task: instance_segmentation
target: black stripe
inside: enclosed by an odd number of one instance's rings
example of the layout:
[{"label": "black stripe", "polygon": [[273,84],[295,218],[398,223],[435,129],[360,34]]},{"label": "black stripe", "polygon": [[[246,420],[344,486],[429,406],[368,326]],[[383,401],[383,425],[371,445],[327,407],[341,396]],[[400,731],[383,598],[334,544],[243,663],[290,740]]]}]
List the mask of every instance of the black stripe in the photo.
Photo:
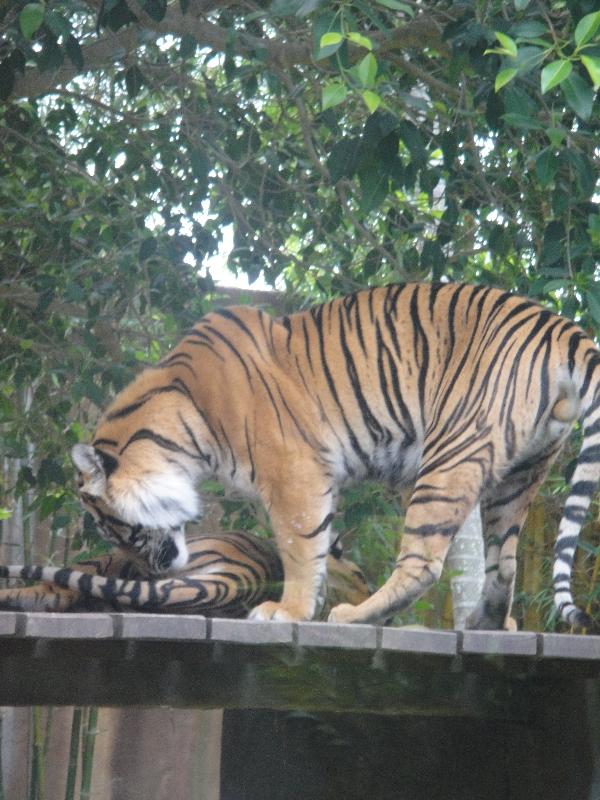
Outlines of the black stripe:
[{"label": "black stripe", "polygon": [[242,320],[229,309],[217,309],[213,313],[231,321],[236,325],[250,338],[256,349],[260,352],[260,347],[253,333]]},{"label": "black stripe", "polygon": [[251,471],[250,478],[251,482],[254,482],[256,474],[255,467],[254,458],[253,460],[252,450],[250,442],[248,426],[248,421],[245,417],[244,424],[246,443],[249,458],[251,467]]},{"label": "black stripe", "polygon": [[323,532],[329,525],[334,517],[334,513],[330,512],[323,520],[317,528],[310,533],[306,534],[302,534],[302,538],[312,538],[316,537],[319,533]]},{"label": "black stripe", "polygon": [[579,495],[588,497],[592,497],[595,492],[596,488],[596,481],[577,481],[570,487],[570,491],[571,495]]}]

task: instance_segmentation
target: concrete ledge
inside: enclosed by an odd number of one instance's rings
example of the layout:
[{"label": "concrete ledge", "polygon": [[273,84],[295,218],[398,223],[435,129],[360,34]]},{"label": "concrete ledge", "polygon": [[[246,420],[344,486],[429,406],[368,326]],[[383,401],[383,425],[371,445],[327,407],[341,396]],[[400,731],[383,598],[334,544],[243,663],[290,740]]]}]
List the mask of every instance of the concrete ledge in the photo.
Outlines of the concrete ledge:
[{"label": "concrete ledge", "polygon": [[370,649],[375,650],[377,646],[377,627],[370,625],[351,625],[320,622],[297,623],[298,638],[297,642],[299,646],[340,648],[347,649]]},{"label": "concrete ledge", "polygon": [[216,641],[251,645],[276,644],[293,644],[293,624],[289,622],[266,622],[247,620],[211,618],[210,641]]},{"label": "concrete ledge", "polygon": [[457,632],[449,631],[423,630],[415,630],[399,628],[382,628],[381,646],[383,650],[451,656],[457,655]]},{"label": "concrete ledge", "polygon": [[[113,638],[113,622],[109,614],[74,614],[29,612],[19,614],[18,626],[25,638],[77,639],[96,639]],[[25,624],[21,630],[21,623]]]},{"label": "concrete ledge", "polygon": [[516,633],[488,631],[471,631],[467,630],[462,633],[462,642],[460,646],[460,652],[466,654],[498,655],[515,656],[536,656],[538,635],[532,632],[524,632]]},{"label": "concrete ledge", "polygon": [[124,614],[114,614],[113,618],[116,637],[126,639],[194,641],[205,640],[207,636],[207,623],[205,617],[193,615],[188,616],[178,615]]},{"label": "concrete ledge", "polygon": [[310,622],[296,623],[217,619],[181,615],[0,612],[0,705],[171,705],[181,707],[265,708],[387,714],[484,717],[502,720],[527,720],[538,697],[554,697],[557,685],[568,687],[575,681],[600,681],[600,637],[547,634],[474,631],[459,632]]}]

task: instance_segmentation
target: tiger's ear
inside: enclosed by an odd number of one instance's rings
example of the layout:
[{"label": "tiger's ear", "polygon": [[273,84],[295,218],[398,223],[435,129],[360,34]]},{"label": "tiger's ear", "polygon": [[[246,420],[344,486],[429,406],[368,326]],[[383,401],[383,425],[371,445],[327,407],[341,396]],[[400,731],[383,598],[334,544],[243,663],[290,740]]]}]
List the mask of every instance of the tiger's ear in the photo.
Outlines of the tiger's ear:
[{"label": "tiger's ear", "polygon": [[93,446],[79,443],[73,446],[71,453],[72,459],[76,467],[86,478],[85,485],[85,489],[92,494],[101,494],[106,485],[106,474],[101,455]]}]

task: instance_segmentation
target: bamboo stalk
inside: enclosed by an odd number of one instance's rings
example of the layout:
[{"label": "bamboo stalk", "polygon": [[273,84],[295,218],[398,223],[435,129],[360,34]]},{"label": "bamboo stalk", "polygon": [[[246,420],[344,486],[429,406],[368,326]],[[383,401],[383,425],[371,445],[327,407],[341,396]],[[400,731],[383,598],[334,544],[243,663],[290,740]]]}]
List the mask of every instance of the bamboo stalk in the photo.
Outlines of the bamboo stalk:
[{"label": "bamboo stalk", "polygon": [[91,707],[87,709],[87,723],[84,736],[82,758],[82,769],[80,791],[80,800],[89,800],[91,787],[95,739],[97,732],[98,707]]},{"label": "bamboo stalk", "polygon": [[82,720],[82,708],[74,708],[71,729],[71,735],[67,777],[65,796],[65,800],[74,800],[79,751],[80,735]]},{"label": "bamboo stalk", "polygon": [[0,800],[5,800],[4,784],[3,779],[4,774],[3,770],[2,759],[2,750],[3,728],[3,714],[0,708]]},{"label": "bamboo stalk", "polygon": [[31,749],[31,766],[29,788],[28,796],[30,800],[44,800],[45,792],[45,782],[43,756],[42,710],[38,705],[32,709],[32,719],[33,739]]}]

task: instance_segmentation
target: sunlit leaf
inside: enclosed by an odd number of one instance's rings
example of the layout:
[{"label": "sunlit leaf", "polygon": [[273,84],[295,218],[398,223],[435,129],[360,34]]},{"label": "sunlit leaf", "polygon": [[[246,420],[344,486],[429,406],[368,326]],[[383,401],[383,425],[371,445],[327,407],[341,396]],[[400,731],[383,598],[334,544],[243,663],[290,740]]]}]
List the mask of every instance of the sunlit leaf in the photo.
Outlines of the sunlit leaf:
[{"label": "sunlit leaf", "polygon": [[347,36],[348,40],[354,44],[358,46],[362,47],[368,50],[372,50],[373,45],[370,39],[363,35],[357,32],[350,32]]},{"label": "sunlit leaf", "polygon": [[357,74],[362,85],[366,88],[372,88],[375,82],[378,67],[376,58],[372,53],[368,53],[357,66]]},{"label": "sunlit leaf", "polygon": [[559,59],[545,66],[541,73],[541,89],[542,93],[546,92],[560,84],[569,77],[572,71],[572,64],[569,60],[563,59]]},{"label": "sunlit leaf", "polygon": [[507,35],[500,32],[496,31],[495,36],[502,46],[506,53],[515,58],[516,58],[517,54],[517,47],[516,43],[512,38]]},{"label": "sunlit leaf", "polygon": [[500,71],[497,75],[495,81],[495,91],[498,91],[513,79],[518,73],[518,69],[514,68],[507,68]]},{"label": "sunlit leaf", "polygon": [[584,56],[580,57],[582,62],[586,68],[594,86],[597,89],[600,85],[600,57],[594,56]]},{"label": "sunlit leaf", "polygon": [[577,46],[579,49],[593,38],[600,28],[600,11],[596,11],[585,16],[580,20],[576,27],[574,34],[574,39]]},{"label": "sunlit leaf", "polygon": [[372,91],[367,89],[360,94],[368,109],[371,113],[375,112],[381,104],[381,97],[377,94]]}]

